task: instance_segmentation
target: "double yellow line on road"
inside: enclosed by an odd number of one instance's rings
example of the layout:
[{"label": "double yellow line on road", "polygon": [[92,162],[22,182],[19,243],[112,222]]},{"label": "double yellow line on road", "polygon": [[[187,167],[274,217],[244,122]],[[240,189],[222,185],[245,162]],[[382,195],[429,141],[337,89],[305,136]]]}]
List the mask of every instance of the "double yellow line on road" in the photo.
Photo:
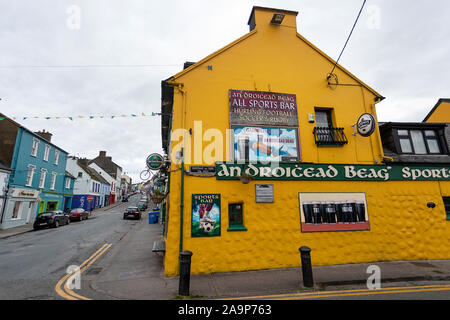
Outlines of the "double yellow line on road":
[{"label": "double yellow line on road", "polygon": [[55,291],[62,297],[69,300],[92,300],[88,298],[77,294],[71,290],[68,286],[68,281],[66,281],[77,272],[79,271],[81,274],[112,246],[111,244],[105,244],[81,264],[78,269],[76,269],[71,272],[67,274],[59,280],[55,287]]},{"label": "double yellow line on road", "polygon": [[297,293],[260,296],[241,297],[224,299],[220,300],[235,300],[250,299],[273,300],[290,300],[313,299],[336,297],[371,295],[402,293],[427,292],[432,291],[450,291],[450,285],[427,285],[423,286],[415,286],[395,287],[391,287],[379,289],[360,289],[348,290],[332,291],[310,292]]}]

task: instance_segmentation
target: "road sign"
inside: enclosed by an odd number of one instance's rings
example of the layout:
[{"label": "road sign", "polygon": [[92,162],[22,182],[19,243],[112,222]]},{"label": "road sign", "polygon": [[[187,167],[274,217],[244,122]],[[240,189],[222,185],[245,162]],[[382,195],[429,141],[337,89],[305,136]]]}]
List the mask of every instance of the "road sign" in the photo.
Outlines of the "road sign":
[{"label": "road sign", "polygon": [[89,201],[93,201],[93,197],[92,196],[88,196],[87,199]]},{"label": "road sign", "polygon": [[152,153],[154,154],[149,155],[146,160],[147,167],[151,170],[158,170],[162,168],[164,164],[164,160],[163,156],[157,153]]}]

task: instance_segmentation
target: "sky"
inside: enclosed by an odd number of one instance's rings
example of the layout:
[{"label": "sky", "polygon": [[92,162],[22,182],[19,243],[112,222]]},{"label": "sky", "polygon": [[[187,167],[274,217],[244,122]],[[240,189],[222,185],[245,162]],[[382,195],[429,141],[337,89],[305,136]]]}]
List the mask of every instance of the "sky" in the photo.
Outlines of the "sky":
[{"label": "sky", "polygon": [[[73,155],[93,159],[102,149],[136,182],[140,182],[139,173],[145,169],[145,161],[148,155],[155,152],[162,153],[160,117],[150,115],[161,111],[161,81],[182,70],[184,61],[197,61],[249,32],[247,22],[253,5],[297,11],[297,31],[332,58],[337,59],[364,0],[285,0],[271,1],[223,0],[170,0],[160,1],[138,0],[32,0],[0,0],[0,111],[34,132],[44,129],[53,133],[52,142]],[[377,104],[378,121],[421,122],[439,98],[450,98],[450,27],[448,23],[450,4],[448,0],[368,0],[355,29],[339,63],[387,99]],[[73,122],[67,118],[45,120],[50,116],[74,116]]]}]

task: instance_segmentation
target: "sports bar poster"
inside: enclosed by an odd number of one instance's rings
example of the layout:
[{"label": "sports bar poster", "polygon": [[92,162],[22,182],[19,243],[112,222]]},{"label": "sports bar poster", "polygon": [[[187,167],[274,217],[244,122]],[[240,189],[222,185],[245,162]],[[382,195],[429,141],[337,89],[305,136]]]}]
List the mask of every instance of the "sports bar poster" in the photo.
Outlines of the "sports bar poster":
[{"label": "sports bar poster", "polygon": [[299,193],[300,214],[301,220],[301,232],[354,231],[370,230],[368,213],[365,193]]},{"label": "sports bar poster", "polygon": [[221,228],[221,213],[220,194],[193,194],[192,197],[191,237],[203,237],[220,236]]},{"label": "sports bar poster", "polygon": [[255,127],[233,126],[234,140],[234,157],[236,160],[255,161],[267,161],[290,162],[294,162],[298,161],[297,130],[296,128],[279,128]]}]

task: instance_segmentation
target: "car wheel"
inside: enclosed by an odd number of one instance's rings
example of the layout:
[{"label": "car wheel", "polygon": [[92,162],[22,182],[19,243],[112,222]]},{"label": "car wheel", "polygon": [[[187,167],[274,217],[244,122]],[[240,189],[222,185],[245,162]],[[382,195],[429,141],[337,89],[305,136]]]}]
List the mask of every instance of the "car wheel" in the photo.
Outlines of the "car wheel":
[{"label": "car wheel", "polygon": [[58,228],[59,227],[59,223],[57,219],[54,223],[54,228]]},{"label": "car wheel", "polygon": [[33,226],[33,228],[35,231],[40,229],[38,228],[40,227],[35,226]]},{"label": "car wheel", "polygon": [[67,219],[66,225],[69,225],[70,223],[70,219]]},{"label": "car wheel", "polygon": [[124,221],[126,218],[125,214],[123,217]]},{"label": "car wheel", "polygon": [[79,220],[80,221],[84,220],[83,219],[82,215],[80,215]]}]

